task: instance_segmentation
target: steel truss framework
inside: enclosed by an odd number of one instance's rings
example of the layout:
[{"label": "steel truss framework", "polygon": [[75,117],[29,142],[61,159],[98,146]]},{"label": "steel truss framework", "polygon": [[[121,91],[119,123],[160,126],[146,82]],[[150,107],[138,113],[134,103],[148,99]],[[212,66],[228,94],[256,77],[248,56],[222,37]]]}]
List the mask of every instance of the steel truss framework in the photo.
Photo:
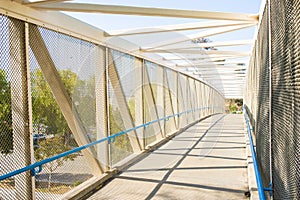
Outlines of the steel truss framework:
[{"label": "steel truss framework", "polygon": [[[18,0],[23,6],[11,4],[10,6],[6,6],[5,12],[11,12],[18,15],[17,8],[22,9],[23,16],[28,17],[28,20],[37,22],[56,29],[77,36],[94,40],[101,43],[111,43],[110,45],[141,56],[153,59],[157,62],[161,62],[171,67],[175,67],[183,62],[169,60],[170,55],[176,55],[177,58],[182,58],[184,65],[191,65],[198,68],[198,62],[193,58],[202,59],[219,58],[224,60],[224,55],[230,57],[230,61],[243,58],[244,62],[249,58],[250,52],[219,51],[207,50],[211,47],[226,47],[251,44],[254,40],[226,41],[207,43],[200,43],[194,44],[190,42],[192,39],[201,38],[223,34],[258,25],[258,14],[249,14],[187,10],[171,9],[151,8],[124,6],[102,5],[64,1],[49,0],[45,1],[35,1],[31,2]],[[189,18],[203,20],[207,20],[200,22],[164,26],[157,26],[134,29],[107,31],[98,30],[85,24],[80,25],[72,19],[65,16],[62,18],[63,14],[58,11],[89,13],[95,13],[116,14],[140,16],[149,16],[179,18]],[[157,38],[157,42],[145,45],[137,43],[133,45],[120,38],[123,36],[138,36],[142,35],[146,39],[153,36]],[[242,91],[240,86],[233,88],[227,88],[228,84],[223,84],[223,87],[215,86],[226,97],[243,97]],[[167,33],[175,33],[178,31],[186,31],[191,30],[200,31],[195,34],[172,38],[173,39],[160,41],[157,35],[162,32]],[[192,71],[187,72],[184,67],[180,69],[180,71],[205,81],[207,81],[200,77]],[[83,35],[76,30],[78,26],[83,28],[88,34]],[[216,78],[221,79],[223,78],[216,72]],[[51,16],[47,13],[40,14],[45,11],[51,11]],[[229,64],[230,67],[235,67],[237,64]],[[55,23],[58,19],[62,22],[59,24]],[[238,92],[238,96],[230,94]],[[192,60],[189,55],[194,55]],[[231,78],[235,80],[235,74]],[[214,85],[213,81],[208,83]],[[226,70],[227,66],[222,67]],[[213,65],[211,70],[214,71]]]},{"label": "steel truss framework", "polygon": [[[49,0],[36,2],[10,1],[0,1],[0,16],[9,22],[3,25],[6,29],[4,40],[9,41],[9,50],[10,54],[6,55],[10,61],[7,68],[11,78],[12,85],[11,90],[12,120],[14,143],[20,145],[13,151],[13,155],[18,161],[18,167],[23,167],[33,162],[32,158],[34,153],[33,142],[33,108],[31,91],[36,89],[33,83],[35,69],[40,69],[57,105],[73,135],[77,145],[81,146],[91,142],[89,131],[94,132],[97,140],[116,133],[112,126],[119,126],[120,131],[130,129],[144,123],[180,113],[184,113],[165,121],[158,121],[145,128],[129,132],[123,139],[127,144],[125,154],[118,141],[105,142],[81,152],[90,170],[91,175],[97,177],[112,170],[123,161],[144,151],[151,145],[160,141],[201,118],[217,113],[224,112],[224,97],[241,97],[242,81],[233,86],[231,80],[235,81],[236,77],[243,78],[244,74],[234,73],[238,70],[244,70],[243,64],[235,62],[234,58],[250,56],[248,52],[204,50],[208,47],[231,46],[248,44],[252,41],[231,41],[195,44],[184,44],[190,40],[234,31],[257,25],[258,15],[165,9],[151,8],[143,8],[124,6],[92,5],[88,4],[68,3],[58,0]],[[107,32],[86,24],[59,12],[60,11],[85,12],[170,17],[179,17],[214,20],[210,22],[204,22],[192,24],[185,24],[163,27],[148,27],[144,29],[122,30]],[[84,104],[80,98],[76,100],[64,83],[60,73],[67,69],[86,82],[85,76],[92,78],[92,91],[89,97],[94,104],[89,107]],[[129,35],[136,35],[187,30],[201,30],[205,30],[184,38],[175,38],[154,43],[149,46],[140,46],[125,40],[120,36]],[[35,199],[35,191],[37,180],[29,172],[16,176],[15,183],[16,198]],[[85,119],[86,115],[92,115],[95,122],[88,126]],[[73,56],[85,53],[89,53],[81,60]],[[186,62],[181,64],[174,61],[181,59]],[[225,62],[226,58],[232,58],[231,62]],[[77,65],[81,65],[82,69],[78,71]],[[16,167],[12,164],[8,164],[12,169]],[[165,57],[159,53],[170,54]],[[89,87],[87,81],[84,87]],[[82,111],[81,106],[86,106]]]}]

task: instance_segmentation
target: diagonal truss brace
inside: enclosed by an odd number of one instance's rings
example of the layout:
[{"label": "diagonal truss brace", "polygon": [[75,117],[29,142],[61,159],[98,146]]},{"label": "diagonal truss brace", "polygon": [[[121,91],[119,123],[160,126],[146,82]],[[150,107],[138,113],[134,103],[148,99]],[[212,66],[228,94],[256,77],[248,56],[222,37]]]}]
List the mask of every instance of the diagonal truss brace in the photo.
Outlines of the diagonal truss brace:
[{"label": "diagonal truss brace", "polygon": [[106,35],[107,37],[116,36],[121,36],[134,35],[145,34],[158,33],[165,32],[180,31],[193,30],[202,29],[213,28],[217,28],[236,25],[240,25],[251,24],[251,23],[243,21],[222,21],[216,20],[214,21],[209,21],[192,23],[176,24],[172,25],[158,26],[139,28],[133,29],[117,30],[109,31]]},{"label": "diagonal truss brace", "polygon": [[[65,118],[67,123],[73,134],[77,143],[81,146],[90,143],[90,142],[86,135],[87,135],[79,116],[77,112],[73,109],[72,102],[62,82],[58,72],[48,50],[40,32],[39,31],[37,26],[30,26],[30,32],[29,37],[30,41],[37,41],[30,43],[31,48],[40,66],[44,76],[62,112]],[[91,147],[90,149],[82,151],[89,164],[94,175],[99,175],[103,173],[102,167],[100,163],[96,157],[96,153],[95,149]]]},{"label": "diagonal truss brace", "polygon": [[[109,59],[108,67],[108,71],[109,71],[108,75],[115,94],[116,96],[117,103],[119,107],[122,119],[123,122],[126,130],[133,128],[135,125],[132,118],[125,96],[123,89],[121,85],[119,76],[117,71],[115,62],[112,55],[111,51],[108,51],[108,61]],[[129,139],[133,150],[135,153],[139,153],[142,150],[140,142],[138,138],[138,135],[135,129],[134,131],[127,133]]]}]

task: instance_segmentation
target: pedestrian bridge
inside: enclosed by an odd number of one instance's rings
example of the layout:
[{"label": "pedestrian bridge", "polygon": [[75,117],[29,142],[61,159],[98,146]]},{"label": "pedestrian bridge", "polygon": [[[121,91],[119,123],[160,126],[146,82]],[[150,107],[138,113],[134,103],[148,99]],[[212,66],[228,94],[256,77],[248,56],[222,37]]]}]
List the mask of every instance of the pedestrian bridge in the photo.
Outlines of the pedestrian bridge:
[{"label": "pedestrian bridge", "polygon": [[[300,27],[299,15],[300,5],[298,1],[271,0],[262,1],[260,10],[253,13],[221,12],[199,10],[196,4],[194,9],[172,8],[178,6],[151,6],[111,5],[85,0],[48,0],[32,1],[22,0],[8,1],[0,0],[0,199],[152,199],[300,199],[299,101],[300,49],[298,38]],[[118,24],[129,26],[122,30],[101,30],[101,24],[113,24],[118,14]],[[134,27],[142,19],[142,27]],[[251,7],[237,3],[236,7]],[[250,31],[251,38],[245,38]]]},{"label": "pedestrian bridge", "polygon": [[183,131],[172,138],[165,144],[147,153],[139,160],[124,169],[121,173],[114,176],[112,180],[107,182],[103,187],[88,198],[89,199],[179,199],[182,197],[189,199],[219,199],[223,197],[230,199],[247,199],[245,193],[249,190],[248,186],[247,157],[246,150],[247,132],[244,131],[244,122],[243,115],[224,115],[220,114],[204,119]]}]

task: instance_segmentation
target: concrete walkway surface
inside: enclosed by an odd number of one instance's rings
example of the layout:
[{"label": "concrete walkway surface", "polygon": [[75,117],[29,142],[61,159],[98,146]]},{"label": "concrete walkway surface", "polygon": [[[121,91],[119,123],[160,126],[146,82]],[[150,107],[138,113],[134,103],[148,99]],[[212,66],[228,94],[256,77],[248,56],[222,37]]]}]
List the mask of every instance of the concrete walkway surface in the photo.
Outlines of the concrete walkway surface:
[{"label": "concrete walkway surface", "polygon": [[93,200],[104,199],[126,199],[130,200],[153,199],[169,199],[173,200],[186,199],[190,200],[197,199],[222,199],[235,200],[247,199],[244,194],[248,190],[246,150],[246,139],[244,131],[244,124],[243,115],[215,115],[200,122],[178,135],[168,142],[156,150],[148,153],[145,158],[129,167],[121,173],[117,175],[102,188],[87,199]]}]

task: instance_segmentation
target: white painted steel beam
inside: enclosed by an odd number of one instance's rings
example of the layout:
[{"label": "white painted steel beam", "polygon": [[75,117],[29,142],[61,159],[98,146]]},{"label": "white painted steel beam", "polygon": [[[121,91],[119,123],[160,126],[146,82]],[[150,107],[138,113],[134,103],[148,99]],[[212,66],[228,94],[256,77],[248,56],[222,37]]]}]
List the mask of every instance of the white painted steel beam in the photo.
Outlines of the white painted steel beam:
[{"label": "white painted steel beam", "polygon": [[163,41],[159,41],[156,43],[149,47],[143,47],[142,46],[141,51],[148,51],[148,52],[154,49],[157,49],[162,47],[179,43],[187,41],[191,41],[194,39],[207,37],[221,34],[229,32],[236,31],[242,29],[248,28],[256,25],[254,22],[253,24],[235,25],[225,27],[215,28],[204,31],[198,32],[200,33],[193,34],[186,36],[181,37]]},{"label": "white painted steel beam", "polygon": [[[230,51],[218,51],[212,50],[204,52],[203,51],[191,50],[177,50],[173,53],[182,54],[187,54],[204,55],[209,55],[216,58],[220,57],[229,56],[246,57],[250,56],[250,53],[248,52]],[[163,51],[155,51],[158,53],[166,53]]]},{"label": "white painted steel beam", "polygon": [[[232,56],[250,56],[250,52],[246,52],[232,51],[224,51],[212,50],[206,51],[192,50],[185,50],[177,49],[179,50],[175,50],[171,53],[185,54],[189,54],[206,55],[216,55],[223,56],[227,55]],[[164,50],[155,50],[156,53],[169,53]]]},{"label": "white painted steel beam", "polygon": [[18,19],[44,27],[76,37],[100,44],[105,40],[104,33],[103,31],[86,23],[84,23],[69,16],[59,12],[48,12],[40,11],[13,1],[6,1],[0,0],[0,13]]},{"label": "white painted steel beam", "polygon": [[115,30],[107,32],[106,31],[106,36],[125,36],[130,35],[147,34],[165,32],[181,31],[192,30],[202,29],[215,28],[230,26],[235,25],[240,25],[251,24],[251,23],[243,21],[221,21],[217,20],[215,21],[210,21],[191,23],[180,24],[170,25],[158,26],[139,28],[133,29]]},{"label": "white painted steel beam", "polygon": [[[29,42],[31,40],[30,46],[35,57],[43,73],[44,77],[48,84],[55,98],[57,103],[63,114],[69,127],[73,134],[78,145],[81,146],[88,144],[90,141],[87,137],[86,131],[80,118],[78,114],[75,109],[73,109],[72,101],[62,81],[49,52],[47,47],[39,30],[37,26],[30,26]],[[96,152],[94,147],[90,147],[89,149],[82,150],[82,152],[90,166],[92,173],[96,176],[102,174],[104,171],[100,163],[97,159]]]},{"label": "white painted steel beam", "polygon": [[[145,122],[143,103],[143,60],[136,58],[134,60],[134,88],[135,86],[134,93],[134,105],[135,110],[134,115],[135,115],[134,119],[135,121],[134,122],[136,126],[142,124],[146,123]],[[142,149],[145,149],[145,144],[144,129],[141,128],[136,130],[139,141]]]},{"label": "white painted steel beam", "polygon": [[167,57],[163,57],[163,60],[171,61],[182,60],[191,60],[208,61],[212,61],[228,59],[241,58],[249,57],[249,55],[230,55],[207,55],[203,54],[197,55],[199,56],[193,54],[192,58],[190,55],[184,55],[172,56],[165,58]]},{"label": "white painted steel beam", "polygon": [[40,6],[32,5],[36,8],[45,10],[64,11],[76,12],[99,13],[114,14],[131,15],[150,16],[169,17],[184,18],[205,19],[228,20],[248,21],[256,23],[258,20],[258,14],[245,14],[237,13],[219,12],[205,11],[191,10],[169,9],[161,8],[139,7],[130,6],[110,5],[90,4],[86,3],[53,3],[55,4],[41,5]]},{"label": "white painted steel beam", "polygon": [[[188,64],[177,64],[177,67],[194,67],[209,66],[214,66],[232,64],[236,64],[238,67],[238,64],[244,64],[246,63],[236,61],[226,62],[200,62],[201,63],[195,62],[195,63],[192,61],[188,61]],[[224,68],[226,68],[225,66]]]},{"label": "white painted steel beam", "polygon": [[248,45],[253,43],[253,40],[234,40],[232,41],[226,41],[216,42],[204,43],[200,43],[199,46],[204,48],[205,47],[213,47],[230,46],[235,46],[244,45]]},{"label": "white painted steel beam", "polygon": [[217,42],[199,43],[192,43],[192,42],[188,44],[178,44],[170,46],[161,47],[158,49],[163,49],[172,52],[172,50],[181,49],[196,49],[213,47],[217,47],[232,46],[248,45],[253,43],[253,40],[236,40],[232,41],[225,41]]},{"label": "white painted steel beam", "polygon": [[[144,102],[148,108],[148,114],[151,121],[158,119],[159,119],[158,111],[154,95],[154,87],[155,83],[151,83],[149,72],[145,63],[143,68],[144,72],[143,88],[144,96],[145,101]],[[158,121],[158,122],[151,125],[153,127],[154,133],[153,132],[149,132],[150,129],[145,129],[146,135],[154,135],[155,136],[157,141],[164,137],[163,136],[161,121]]]},{"label": "white painted steel beam", "polygon": [[246,68],[245,66],[225,66],[227,67],[223,66],[217,66],[215,67],[207,66],[205,67],[201,67],[197,68],[193,67],[191,68],[187,68],[188,70],[202,72],[200,71],[205,71],[220,70],[240,70],[240,72],[245,72]]},{"label": "white painted steel beam", "polygon": [[28,1],[23,3],[24,5],[33,6],[39,6],[47,4],[56,3],[68,1],[72,1],[70,0],[41,0],[43,1],[38,1],[30,2]]},{"label": "white painted steel beam", "polygon": [[[13,141],[13,149],[12,154],[15,162],[14,167],[22,168],[32,164],[33,148],[33,140],[31,126],[32,128],[32,112],[31,97],[30,93],[31,91],[29,57],[28,30],[28,25],[16,20],[8,20],[9,27],[7,33],[10,40],[15,41],[9,43],[9,60],[10,78],[11,76],[10,85],[11,109],[12,131]],[[35,178],[31,174],[29,170],[24,173],[19,174],[14,177],[14,197],[17,199],[35,199],[35,194],[34,188],[35,186]],[[1,172],[5,164],[9,164],[8,162],[4,162],[1,166]],[[1,126],[1,131],[5,132]],[[9,142],[1,138],[2,141]],[[5,134],[12,134],[8,132]]]},{"label": "white painted steel beam", "polygon": [[[134,127],[135,127],[132,116],[131,116],[128,104],[126,100],[125,94],[121,84],[120,81],[119,75],[116,66],[115,61],[111,52],[112,51],[108,51],[108,74],[114,93],[116,97],[116,102],[117,102],[121,117],[124,124],[126,130],[130,129]],[[131,145],[132,148],[135,153],[139,153],[142,149],[142,147],[138,138],[138,135],[135,129],[132,131],[127,133],[127,135],[130,141]]]},{"label": "white painted steel beam", "polygon": [[[108,99],[108,94],[107,87],[108,83],[106,59],[106,49],[96,45],[94,54],[95,58],[94,62],[95,66],[95,94],[96,100],[95,104],[96,110],[96,139],[99,140],[109,136],[109,118],[108,103],[107,105]],[[109,169],[109,153],[108,140],[95,146],[97,153],[98,160],[100,161],[105,171]]]}]

